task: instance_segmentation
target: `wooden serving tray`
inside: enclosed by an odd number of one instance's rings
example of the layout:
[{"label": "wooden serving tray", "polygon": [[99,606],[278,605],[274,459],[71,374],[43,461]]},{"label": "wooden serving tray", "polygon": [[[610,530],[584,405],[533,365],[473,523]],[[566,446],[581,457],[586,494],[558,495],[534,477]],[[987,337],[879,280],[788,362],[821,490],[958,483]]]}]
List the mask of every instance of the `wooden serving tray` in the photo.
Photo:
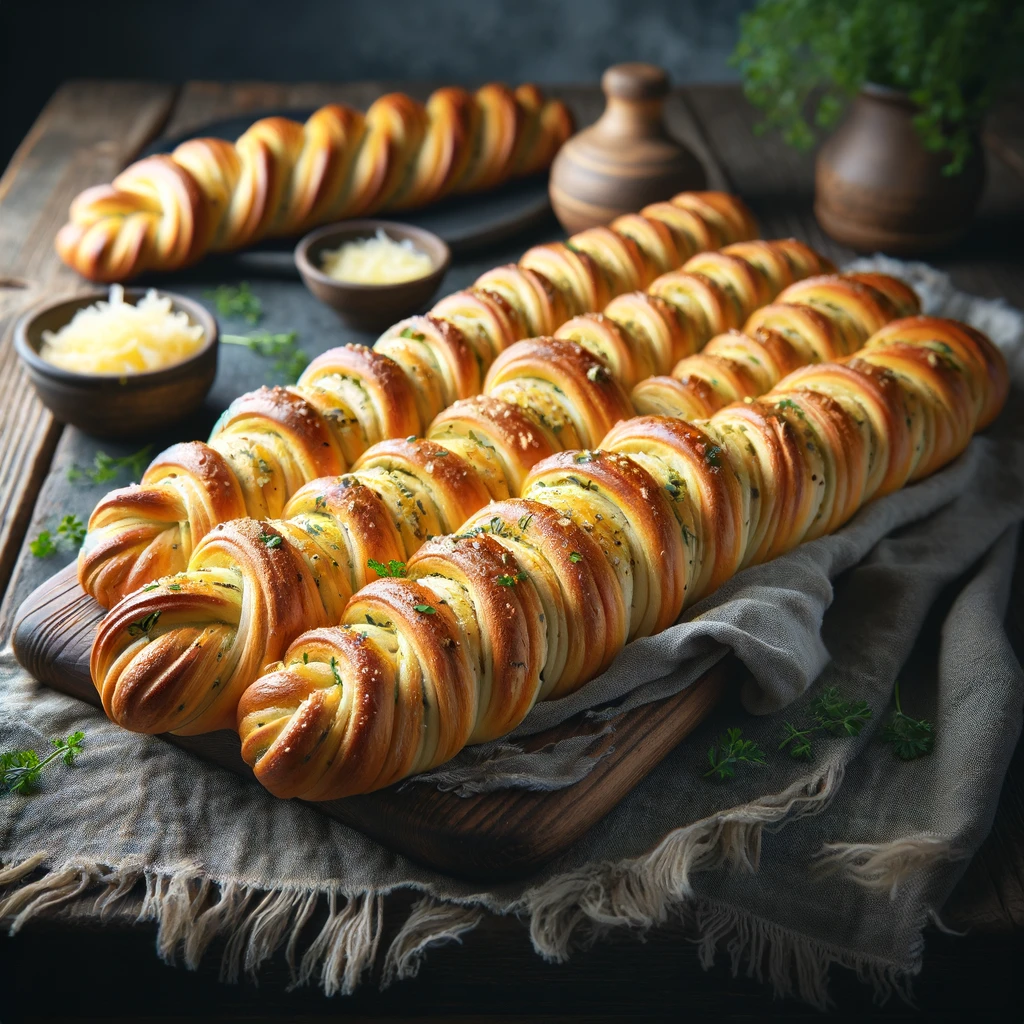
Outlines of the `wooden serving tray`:
[{"label": "wooden serving tray", "polygon": [[[462,798],[425,784],[389,788],[371,794],[312,804],[320,811],[376,839],[384,845],[438,870],[467,878],[500,879],[526,875],[564,851],[603,817],[715,707],[735,666],[728,659],[717,664],[689,688],[669,698],[620,714],[611,733],[594,739],[593,756],[605,754],[585,778],[571,787],[549,792],[508,790]],[[14,652],[22,665],[43,683],[99,707],[100,702],[89,674],[89,655],[95,629],[105,611],[80,588],[73,563],[30,594],[19,610],[13,637]],[[239,774],[251,777],[251,770],[241,758],[238,737],[230,731],[187,737],[164,734],[163,739]],[[597,727],[580,716],[529,739],[527,746],[532,749]]]}]

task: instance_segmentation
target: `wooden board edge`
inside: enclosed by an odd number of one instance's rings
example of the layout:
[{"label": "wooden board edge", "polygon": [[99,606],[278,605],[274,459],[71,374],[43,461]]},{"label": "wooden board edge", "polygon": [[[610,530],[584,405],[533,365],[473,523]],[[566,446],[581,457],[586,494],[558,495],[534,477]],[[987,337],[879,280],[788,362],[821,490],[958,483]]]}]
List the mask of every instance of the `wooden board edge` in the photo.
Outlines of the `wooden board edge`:
[{"label": "wooden board edge", "polygon": [[[314,804],[318,810],[374,838],[382,844],[432,868],[466,878],[495,880],[527,875],[564,852],[621,801],[716,705],[733,670],[727,659],[703,675],[695,684],[676,695],[627,711],[614,720],[607,736],[580,716],[532,738],[525,744],[529,750],[585,730],[595,733],[593,769],[575,785],[552,791],[514,789],[463,797],[421,784],[401,785],[370,794]],[[95,626],[105,612],[81,591],[73,563],[40,586],[21,605],[15,623],[12,646],[20,663],[41,683],[98,707],[100,700],[89,678],[88,655]],[[252,780],[251,770],[241,759],[237,735],[228,731],[189,737],[166,735],[161,738],[223,768]]]}]

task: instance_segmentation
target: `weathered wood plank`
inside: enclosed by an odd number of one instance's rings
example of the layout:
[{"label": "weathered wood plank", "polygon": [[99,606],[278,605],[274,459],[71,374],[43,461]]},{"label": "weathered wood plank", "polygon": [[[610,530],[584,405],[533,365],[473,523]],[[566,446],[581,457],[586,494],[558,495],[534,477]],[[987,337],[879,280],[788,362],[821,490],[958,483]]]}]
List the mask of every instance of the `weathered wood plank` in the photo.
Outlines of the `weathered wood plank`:
[{"label": "weathered wood plank", "polygon": [[0,405],[0,589],[6,585],[60,430],[28,384],[11,344],[12,325],[20,312],[46,295],[77,290],[83,283],[60,262],[53,250],[53,237],[65,219],[70,201],[84,187],[109,180],[163,125],[174,101],[175,89],[167,84],[126,82],[68,82],[55,94],[12,160],[0,182],[0,371],[4,400]]}]

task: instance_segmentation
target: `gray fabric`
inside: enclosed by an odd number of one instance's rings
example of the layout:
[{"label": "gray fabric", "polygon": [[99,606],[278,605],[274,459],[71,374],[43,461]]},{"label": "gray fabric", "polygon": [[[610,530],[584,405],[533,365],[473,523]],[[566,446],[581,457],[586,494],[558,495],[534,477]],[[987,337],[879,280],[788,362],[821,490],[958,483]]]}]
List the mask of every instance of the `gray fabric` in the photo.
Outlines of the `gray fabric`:
[{"label": "gray fabric", "polygon": [[[5,654],[0,665],[0,749],[45,745],[50,736],[80,728],[87,732],[87,752],[76,769],[57,768],[38,795],[0,801],[0,865],[9,865],[5,911],[16,926],[33,913],[98,892],[114,912],[137,883],[146,885],[142,914],[161,922],[160,950],[194,963],[214,933],[230,935],[228,974],[257,965],[275,946],[288,942],[299,980],[319,979],[328,991],[351,989],[372,957],[383,955],[388,979],[413,974],[426,946],[472,929],[479,914],[450,904],[523,914],[539,952],[555,959],[615,928],[643,929],[676,913],[690,920],[705,961],[724,948],[738,969],[765,974],[777,988],[823,1003],[829,964],[853,966],[882,993],[903,988],[920,965],[922,926],[938,910],[991,823],[998,791],[1020,729],[1024,679],[1002,626],[1024,504],[1024,317],[1001,306],[954,295],[941,277],[919,266],[886,264],[923,288],[931,311],[951,309],[992,334],[1011,358],[1015,381],[1007,411],[955,464],[933,478],[867,507],[844,529],[772,563],[741,573],[670,631],[628,647],[611,671],[569,700],[536,709],[520,731],[537,731],[577,710],[623,695],[632,704],[678,690],[731,647],[750,669],[743,705],[722,707],[570,851],[530,880],[487,888],[427,871],[303,805],[274,801],[255,786],[154,739],[123,733],[89,708],[34,684]],[[776,754],[784,720],[802,718],[814,694],[831,683],[870,703],[875,714],[858,739],[820,739],[810,765]],[[880,740],[898,673],[906,711],[935,721],[939,738],[932,756],[904,764]],[[735,724],[769,752],[769,764],[721,785],[704,778],[706,751],[716,735]],[[520,755],[506,742],[495,753],[506,781],[550,786],[587,768],[578,749]],[[388,951],[378,950],[379,894],[409,886],[428,893]],[[494,764],[478,750],[445,769],[445,787],[495,784]],[[940,651],[914,650],[929,614],[942,622]],[[317,901],[332,912],[318,935],[308,923]],[[203,912],[210,882],[221,901]]]}]

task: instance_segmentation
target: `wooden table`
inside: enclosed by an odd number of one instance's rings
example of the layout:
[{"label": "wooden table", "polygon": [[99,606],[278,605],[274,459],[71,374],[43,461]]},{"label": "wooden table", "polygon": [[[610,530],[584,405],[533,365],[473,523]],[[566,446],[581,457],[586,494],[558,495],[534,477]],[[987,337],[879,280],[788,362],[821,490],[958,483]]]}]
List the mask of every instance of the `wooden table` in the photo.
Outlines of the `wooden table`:
[{"label": "wooden table", "polygon": [[[4,1000],[13,980],[37,976],[40,1001],[31,1019],[73,1015],[80,1020],[195,1019],[197,1013],[221,1020],[256,1020],[280,1012],[301,1020],[344,1014],[352,1019],[404,1019],[406,1015],[458,1016],[464,1020],[658,1019],[683,1012],[723,1020],[812,1015],[806,1006],[775,1002],[757,982],[731,979],[725,965],[705,974],[680,929],[665,926],[642,944],[627,938],[604,943],[557,968],[538,960],[519,922],[489,918],[461,947],[432,951],[419,978],[381,995],[371,983],[349,1000],[328,1002],[314,990],[285,994],[285,970],[277,961],[261,975],[261,987],[218,985],[216,948],[195,975],[163,966],[154,956],[149,928],[87,929],[36,923],[14,939],[0,938],[0,1022],[20,1020],[22,1011]],[[53,254],[52,241],[74,195],[87,185],[107,181],[150,140],[161,133],[173,136],[220,117],[251,111],[308,107],[339,100],[365,107],[379,92],[398,86],[422,95],[427,88],[391,83],[273,85],[86,81],[68,83],[55,94],[0,180],[0,587],[0,640],[7,641],[14,612],[33,578],[25,540],[43,483],[62,439],[62,429],[35,398],[16,359],[10,337],[13,321],[22,309],[50,292],[71,291],[82,284]],[[1024,745],[1010,768],[994,830],[946,909],[946,923],[971,931],[965,939],[931,934],[917,999],[930,1016],[958,1019],[968,1012],[991,1019],[1019,1019],[1024,1000],[1019,968],[1024,947]],[[823,235],[812,216],[813,160],[753,131],[757,116],[734,86],[690,86],[673,95],[668,108],[672,129],[689,140],[708,166],[712,186],[736,190],[751,204],[767,237],[795,234],[840,263],[854,255]],[[1024,104],[1019,94],[992,114],[984,136],[990,159],[987,191],[977,224],[955,253],[935,260],[964,289],[1024,307]],[[854,979],[837,975],[834,994],[845,1014],[910,1018],[911,1011],[896,1005],[879,1012]],[[599,113],[601,101],[596,87],[558,88],[585,124]],[[1024,638],[1024,572],[1018,571],[1009,619],[1015,641]]]}]

